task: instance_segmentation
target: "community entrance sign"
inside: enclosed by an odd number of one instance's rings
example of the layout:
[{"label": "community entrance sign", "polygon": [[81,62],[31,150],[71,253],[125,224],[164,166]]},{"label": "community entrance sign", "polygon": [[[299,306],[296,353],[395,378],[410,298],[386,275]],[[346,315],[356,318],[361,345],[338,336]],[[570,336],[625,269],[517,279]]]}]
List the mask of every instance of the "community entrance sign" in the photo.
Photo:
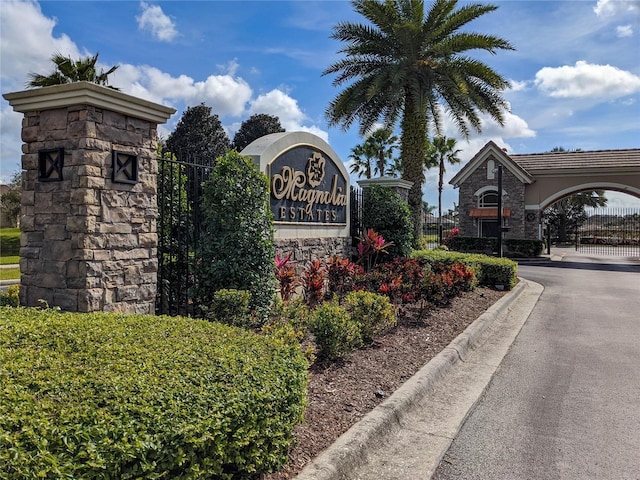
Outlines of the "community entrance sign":
[{"label": "community entrance sign", "polygon": [[349,176],[344,164],[329,144],[317,136],[306,132],[283,132],[267,135],[255,140],[242,151],[242,155],[252,158],[268,178],[270,186],[270,205],[274,221],[274,236],[277,252],[282,255],[292,255],[292,259],[303,265],[309,260],[326,259],[334,255],[349,257],[351,253],[350,208],[351,201]]},{"label": "community entrance sign", "polygon": [[285,152],[272,161],[269,166],[270,187],[270,206],[276,223],[305,223],[347,225],[347,180],[335,161],[319,150],[310,146],[297,146]]}]

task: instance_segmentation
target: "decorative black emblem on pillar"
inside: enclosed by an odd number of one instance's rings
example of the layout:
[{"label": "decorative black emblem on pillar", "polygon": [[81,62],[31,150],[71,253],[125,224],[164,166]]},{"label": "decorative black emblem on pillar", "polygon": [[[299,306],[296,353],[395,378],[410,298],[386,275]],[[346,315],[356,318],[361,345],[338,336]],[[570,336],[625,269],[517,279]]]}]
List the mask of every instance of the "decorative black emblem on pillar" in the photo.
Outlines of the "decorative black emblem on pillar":
[{"label": "decorative black emblem on pillar", "polygon": [[38,180],[44,182],[55,182],[63,180],[64,148],[60,148],[56,149],[42,149],[38,151]]},{"label": "decorative black emblem on pillar", "polygon": [[113,163],[113,170],[112,181],[118,183],[135,184],[138,180],[138,156],[131,153],[116,151],[112,151]]}]

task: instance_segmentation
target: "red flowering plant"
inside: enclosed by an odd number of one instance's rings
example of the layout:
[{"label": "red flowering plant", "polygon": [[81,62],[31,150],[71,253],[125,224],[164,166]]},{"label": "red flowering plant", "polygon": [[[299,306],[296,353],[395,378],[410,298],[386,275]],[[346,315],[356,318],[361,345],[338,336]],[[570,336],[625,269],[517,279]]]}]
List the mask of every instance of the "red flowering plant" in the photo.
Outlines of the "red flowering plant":
[{"label": "red flowering plant", "polygon": [[369,271],[376,266],[380,255],[388,254],[388,250],[393,244],[393,242],[387,242],[384,237],[376,232],[372,228],[368,228],[364,236],[360,238],[357,248],[358,248],[358,264],[363,266],[365,271]]},{"label": "red flowering plant", "polygon": [[326,267],[318,260],[309,262],[303,274],[303,278],[304,298],[307,305],[311,307],[315,307],[322,301],[324,297],[325,283],[327,271]]},{"label": "red flowering plant", "polygon": [[295,292],[296,287],[299,285],[299,281],[296,276],[295,267],[293,266],[294,262],[290,261],[292,254],[291,253],[285,257],[275,256],[275,269],[276,277],[279,283],[281,297],[284,302],[288,302],[292,297]]},{"label": "red flowering plant", "polygon": [[456,226],[448,232],[443,240],[443,244],[449,247],[454,239],[455,238],[459,236],[459,230]]},{"label": "red flowering plant", "polygon": [[341,297],[352,291],[356,276],[363,273],[363,267],[352,262],[348,258],[344,258],[337,256],[332,256],[329,260],[327,268],[327,297],[332,297],[335,293]]}]

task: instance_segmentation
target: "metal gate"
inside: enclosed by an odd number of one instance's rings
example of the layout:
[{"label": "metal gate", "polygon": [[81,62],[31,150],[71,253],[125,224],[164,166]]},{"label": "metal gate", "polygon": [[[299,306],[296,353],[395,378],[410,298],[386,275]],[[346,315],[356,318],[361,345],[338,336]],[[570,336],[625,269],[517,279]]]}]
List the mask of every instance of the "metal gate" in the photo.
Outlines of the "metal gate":
[{"label": "metal gate", "polygon": [[630,256],[640,256],[640,209],[624,208],[599,208],[599,209],[586,209],[587,216],[586,220],[578,229],[578,241],[576,247],[580,252],[609,255]]}]

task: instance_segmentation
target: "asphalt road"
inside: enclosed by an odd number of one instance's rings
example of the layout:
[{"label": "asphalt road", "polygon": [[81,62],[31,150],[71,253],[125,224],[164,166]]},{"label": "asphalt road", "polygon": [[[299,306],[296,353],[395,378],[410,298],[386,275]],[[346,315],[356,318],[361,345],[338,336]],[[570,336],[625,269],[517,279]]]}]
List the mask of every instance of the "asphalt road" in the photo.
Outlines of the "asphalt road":
[{"label": "asphalt road", "polygon": [[542,284],[545,289],[530,316],[487,389],[450,447],[433,479],[569,480],[577,479],[640,480],[640,260],[580,255],[568,249],[562,261],[520,265],[519,276]]}]

